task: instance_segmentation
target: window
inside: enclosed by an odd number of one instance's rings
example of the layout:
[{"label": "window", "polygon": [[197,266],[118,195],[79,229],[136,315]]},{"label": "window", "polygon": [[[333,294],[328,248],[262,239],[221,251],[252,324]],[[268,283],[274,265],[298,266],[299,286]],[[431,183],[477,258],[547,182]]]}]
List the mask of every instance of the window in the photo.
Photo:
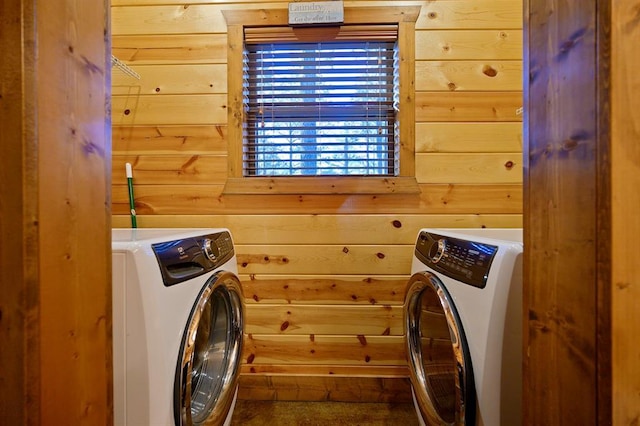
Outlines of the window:
[{"label": "window", "polygon": [[393,7],[345,8],[345,23],[340,27],[287,27],[287,10],[274,9],[224,11],[228,32],[228,108],[229,174],[224,193],[368,193],[419,192],[414,175],[414,37],[414,28],[420,6]]},{"label": "window", "polygon": [[348,175],[396,176],[398,172],[398,155],[396,131],[396,114],[398,103],[396,39],[395,27],[391,32],[394,40],[360,40],[317,42],[290,42],[248,43],[245,31],[246,52],[244,61],[245,93],[244,107],[246,112],[243,169],[243,176]]}]

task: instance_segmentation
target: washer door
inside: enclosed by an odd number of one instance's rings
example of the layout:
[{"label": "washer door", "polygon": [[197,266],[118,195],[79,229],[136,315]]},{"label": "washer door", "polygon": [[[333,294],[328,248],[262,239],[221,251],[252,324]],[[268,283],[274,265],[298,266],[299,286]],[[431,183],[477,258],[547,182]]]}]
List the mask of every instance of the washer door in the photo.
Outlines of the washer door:
[{"label": "washer door", "polygon": [[183,337],[179,355],[174,388],[174,412],[176,424],[188,426],[203,424],[219,425],[223,423],[233,404],[238,380],[243,340],[243,298],[239,280],[233,273],[221,271],[214,274],[207,282],[201,291],[190,314]]},{"label": "washer door", "polygon": [[419,272],[412,276],[408,284],[405,302],[405,318],[407,350],[411,380],[416,406],[425,422],[434,425],[475,425],[476,397],[470,354],[460,319],[452,299],[446,288],[437,276],[429,272]]}]

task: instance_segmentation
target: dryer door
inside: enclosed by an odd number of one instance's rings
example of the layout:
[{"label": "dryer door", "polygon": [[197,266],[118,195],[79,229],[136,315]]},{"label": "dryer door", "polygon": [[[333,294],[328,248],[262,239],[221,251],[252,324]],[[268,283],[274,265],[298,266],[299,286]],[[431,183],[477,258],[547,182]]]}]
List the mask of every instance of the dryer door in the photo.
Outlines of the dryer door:
[{"label": "dryer door", "polygon": [[239,280],[234,274],[227,272],[217,272],[206,283],[195,302],[186,326],[179,355],[174,388],[174,413],[176,425],[222,424],[234,404],[240,365],[243,340],[243,298]]},{"label": "dryer door", "polygon": [[416,406],[426,424],[441,425],[475,425],[476,396],[470,355],[462,324],[451,297],[446,288],[437,276],[429,272],[421,272],[413,275],[408,284],[405,302],[405,316],[406,338],[410,375]]}]

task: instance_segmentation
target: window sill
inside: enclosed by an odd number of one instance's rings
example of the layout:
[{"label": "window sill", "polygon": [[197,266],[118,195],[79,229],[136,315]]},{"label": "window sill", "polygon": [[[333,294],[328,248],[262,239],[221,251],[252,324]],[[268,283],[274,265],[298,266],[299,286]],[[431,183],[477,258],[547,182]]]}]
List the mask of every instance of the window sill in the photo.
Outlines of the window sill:
[{"label": "window sill", "polygon": [[414,194],[421,193],[415,177],[321,177],[311,176],[303,177],[228,178],[222,194],[244,194],[248,195],[281,194]]}]

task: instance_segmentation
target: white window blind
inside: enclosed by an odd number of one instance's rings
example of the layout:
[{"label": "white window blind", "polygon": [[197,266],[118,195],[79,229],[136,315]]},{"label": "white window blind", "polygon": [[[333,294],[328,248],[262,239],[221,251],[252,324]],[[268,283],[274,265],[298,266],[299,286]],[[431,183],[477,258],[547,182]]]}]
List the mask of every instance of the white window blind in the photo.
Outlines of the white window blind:
[{"label": "white window blind", "polygon": [[370,176],[397,176],[399,167],[397,124],[396,120],[398,100],[397,27],[391,24],[373,28],[344,26],[330,31],[332,36],[327,38],[322,29],[311,29],[301,38],[299,30],[289,28],[245,29],[244,88],[245,116],[245,137],[243,151],[243,176]]}]

